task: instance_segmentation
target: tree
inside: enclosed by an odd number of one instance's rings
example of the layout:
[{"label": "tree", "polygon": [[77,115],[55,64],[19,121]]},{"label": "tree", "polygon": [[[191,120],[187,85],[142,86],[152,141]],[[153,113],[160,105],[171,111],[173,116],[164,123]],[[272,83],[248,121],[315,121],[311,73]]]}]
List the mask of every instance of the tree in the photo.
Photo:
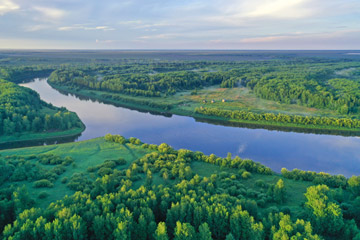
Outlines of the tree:
[{"label": "tree", "polygon": [[305,196],[307,199],[305,206],[309,209],[312,221],[311,221],[315,228],[316,232],[335,236],[339,234],[344,225],[342,213],[340,207],[335,203],[330,201],[328,196],[329,192],[329,187],[325,185],[319,185],[315,186],[312,186],[307,189]]},{"label": "tree", "polygon": [[226,239],[224,240],[235,240],[234,236],[230,233],[227,235],[226,234]]},{"label": "tree", "polygon": [[165,223],[163,222],[159,222],[156,230],[154,236],[155,240],[168,240],[168,237]]},{"label": "tree", "polygon": [[200,240],[212,240],[211,234],[212,235],[208,225],[207,223],[204,223],[199,226],[199,231],[197,239]]},{"label": "tree", "polygon": [[286,195],[286,191],[284,183],[282,179],[279,179],[274,188],[274,201],[280,204],[284,203],[285,201]]},{"label": "tree", "polygon": [[349,184],[350,189],[355,196],[359,196],[360,194],[360,176],[354,176],[350,177],[348,181],[348,186]]},{"label": "tree", "polygon": [[182,223],[178,221],[177,220],[176,225],[174,232],[174,240],[195,240],[196,238],[196,236],[194,228],[188,223]]}]

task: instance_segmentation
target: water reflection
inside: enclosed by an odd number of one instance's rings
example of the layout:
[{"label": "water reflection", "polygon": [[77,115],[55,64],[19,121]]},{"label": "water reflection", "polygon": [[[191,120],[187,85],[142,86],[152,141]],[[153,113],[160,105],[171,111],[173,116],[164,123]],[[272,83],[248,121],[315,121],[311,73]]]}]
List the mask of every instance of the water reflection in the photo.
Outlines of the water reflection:
[{"label": "water reflection", "polygon": [[277,171],[284,167],[290,169],[297,168],[305,170],[322,171],[334,174],[343,174],[347,176],[360,175],[360,154],[358,150],[360,146],[360,139],[356,137],[350,137],[304,133],[286,132],[273,130],[242,128],[237,127],[216,125],[209,123],[197,121],[193,118],[174,115],[170,117],[143,112],[115,106],[58,92],[49,86],[45,79],[35,81],[23,85],[37,91],[43,100],[57,106],[63,106],[77,113],[86,126],[86,130],[76,141],[89,139],[105,135],[107,133],[120,134],[126,137],[134,136],[145,142],[159,144],[165,141],[176,148],[185,148],[196,151],[201,151],[207,154],[213,153],[220,156],[225,156],[228,152],[245,158],[249,158],[262,163]]}]

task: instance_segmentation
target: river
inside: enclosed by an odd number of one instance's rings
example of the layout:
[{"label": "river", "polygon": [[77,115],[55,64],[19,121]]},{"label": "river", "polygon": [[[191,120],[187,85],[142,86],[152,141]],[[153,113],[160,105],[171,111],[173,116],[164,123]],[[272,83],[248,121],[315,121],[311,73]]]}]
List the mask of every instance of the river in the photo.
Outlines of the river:
[{"label": "river", "polygon": [[136,137],[144,142],[158,144],[165,142],[177,149],[184,148],[209,154],[213,153],[219,156],[225,157],[229,151],[233,156],[238,155],[242,158],[248,158],[261,163],[278,172],[284,167],[290,170],[294,168],[334,174],[342,174],[346,176],[360,175],[360,138],[328,135],[288,132],[260,129],[253,129],[216,125],[195,121],[194,118],[174,115],[169,117],[147,113],[90,100],[85,100],[69,94],[63,94],[52,88],[45,79],[36,79],[33,82],[21,84],[38,92],[43,100],[59,107],[63,106],[72,111],[76,112],[86,126],[86,130],[78,138],[66,139],[62,141],[80,141],[102,136],[108,133],[122,135],[126,137]]}]

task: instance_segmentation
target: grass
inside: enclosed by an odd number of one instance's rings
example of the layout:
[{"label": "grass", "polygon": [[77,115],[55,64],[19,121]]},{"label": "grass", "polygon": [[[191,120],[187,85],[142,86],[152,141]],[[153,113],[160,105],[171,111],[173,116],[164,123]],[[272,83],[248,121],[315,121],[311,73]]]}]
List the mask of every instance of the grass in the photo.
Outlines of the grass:
[{"label": "grass", "polygon": [[26,132],[20,134],[16,134],[8,136],[1,136],[0,143],[8,143],[13,142],[28,141],[39,140],[43,140],[62,137],[69,137],[78,135],[84,131],[85,130],[85,126],[84,126],[80,128],[74,128],[67,130],[63,131],[45,132],[40,133]]},{"label": "grass", "polygon": [[[295,104],[285,104],[274,101],[262,99],[256,96],[252,91],[247,88],[243,87],[231,88],[219,88],[219,86],[214,86],[206,88],[197,91],[197,95],[191,95],[183,93],[183,98],[191,102],[191,107],[208,106],[214,107],[218,107],[222,109],[233,110],[248,110],[259,113],[260,112],[268,112],[288,114],[306,115],[319,116],[336,116],[339,114],[335,111],[322,109],[311,108]],[[207,102],[205,105],[202,100],[206,100]],[[211,100],[215,100],[215,103],[211,103]],[[223,98],[227,101],[222,102]],[[196,106],[192,105],[196,104]]]},{"label": "grass", "polygon": [[[36,207],[45,207],[52,202],[61,199],[66,195],[71,195],[75,192],[65,186],[67,185],[60,182],[65,177],[69,178],[75,173],[82,173],[86,174],[90,177],[90,173],[87,172],[87,167],[94,166],[101,164],[107,160],[117,159],[121,157],[127,161],[126,165],[121,167],[127,167],[134,161],[149,152],[149,150],[144,149],[139,146],[131,144],[122,145],[105,141],[103,138],[96,138],[94,139],[80,142],[45,146],[16,149],[6,150],[0,151],[0,156],[8,156],[12,155],[25,156],[35,155],[48,153],[55,154],[64,157],[69,156],[73,158],[75,164],[67,166],[65,171],[54,183],[54,188],[33,188],[33,182],[15,182],[19,186],[26,185],[27,188],[32,198],[36,200]],[[38,199],[38,195],[45,190],[50,195],[44,199]]]}]

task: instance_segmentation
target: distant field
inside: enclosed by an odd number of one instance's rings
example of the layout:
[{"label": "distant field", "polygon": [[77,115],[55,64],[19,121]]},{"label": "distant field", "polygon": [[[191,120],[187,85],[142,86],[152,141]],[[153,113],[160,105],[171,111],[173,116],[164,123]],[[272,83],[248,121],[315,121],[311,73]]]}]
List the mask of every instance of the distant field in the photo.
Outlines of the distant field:
[{"label": "distant field", "polygon": [[[255,112],[268,112],[288,114],[293,114],[315,116],[338,116],[339,114],[335,111],[323,109],[310,108],[308,107],[295,104],[285,104],[274,101],[259,98],[248,89],[244,87],[228,88],[220,88],[218,85],[198,90],[196,95],[191,95],[189,91],[180,93],[175,96],[178,98],[187,100],[190,105],[182,108],[187,109],[203,106],[208,106],[231,110],[249,110]],[[214,103],[210,102],[214,99]],[[206,103],[203,102],[205,99]],[[221,101],[225,100],[225,102]]]}]

